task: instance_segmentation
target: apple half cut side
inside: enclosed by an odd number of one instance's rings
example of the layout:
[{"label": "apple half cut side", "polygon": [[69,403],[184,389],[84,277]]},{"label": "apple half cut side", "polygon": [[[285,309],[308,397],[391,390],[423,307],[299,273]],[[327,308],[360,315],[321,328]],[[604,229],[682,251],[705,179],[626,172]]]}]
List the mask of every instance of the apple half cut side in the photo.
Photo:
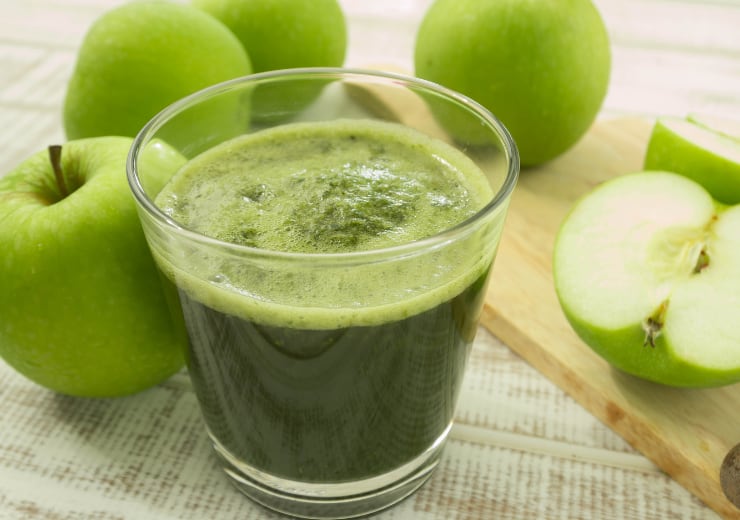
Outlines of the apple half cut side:
[{"label": "apple half cut side", "polygon": [[692,113],[687,116],[687,120],[690,122],[703,127],[708,130],[712,131],[730,139],[740,142],[740,120],[693,113]]},{"label": "apple half cut side", "polygon": [[696,124],[688,120],[676,118],[659,118],[654,125],[647,148],[644,163],[644,170],[658,170],[679,173],[701,184],[717,200],[725,204],[740,204],[740,142],[719,132],[713,130],[702,124]]},{"label": "apple half cut side", "polygon": [[729,207],[716,203],[705,189],[685,177],[669,172],[646,171],[617,177],[601,185],[578,201],[562,224],[556,239],[553,262],[555,288],[562,308],[573,329],[588,346],[620,370],[651,381],[678,387],[711,387],[740,382],[740,206]]}]

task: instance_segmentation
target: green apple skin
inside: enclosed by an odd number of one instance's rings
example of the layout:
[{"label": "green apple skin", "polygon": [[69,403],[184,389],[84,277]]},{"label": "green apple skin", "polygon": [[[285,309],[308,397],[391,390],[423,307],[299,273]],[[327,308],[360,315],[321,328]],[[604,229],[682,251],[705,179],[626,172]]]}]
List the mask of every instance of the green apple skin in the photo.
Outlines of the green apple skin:
[{"label": "green apple skin", "polygon": [[[114,397],[136,393],[164,380],[182,368],[186,338],[182,321],[167,301],[177,296],[165,293],[143,234],[125,172],[126,158],[133,139],[125,137],[101,137],[70,141],[62,147],[61,169],[70,195],[62,197],[46,150],[35,154],[0,179],[0,309],[0,357],[30,380],[60,393],[88,397]],[[148,149],[143,160],[151,164],[147,171],[171,172],[185,161],[177,152],[160,142]],[[146,182],[161,185],[167,180],[150,177]]]},{"label": "green apple skin", "polygon": [[659,118],[655,123],[650,137],[644,161],[644,169],[672,171],[692,179],[705,187],[715,199],[725,204],[740,204],[740,142],[720,132],[715,131],[703,125],[677,118]]},{"label": "green apple skin", "polygon": [[653,347],[645,345],[645,332],[639,324],[617,329],[598,327],[580,319],[564,305],[563,310],[572,328],[585,344],[610,364],[621,371],[643,379],[668,386],[688,388],[704,388],[717,387],[736,383],[740,381],[740,368],[726,369],[698,366],[676,356],[666,336],[658,336]]},{"label": "green apple skin", "polygon": [[223,22],[239,39],[250,57],[255,72],[304,67],[340,67],[344,62],[347,44],[347,34],[346,23],[342,9],[336,0],[193,0],[191,4]]},{"label": "green apple skin", "polygon": [[[740,303],[740,206],[727,207],[718,203],[698,184],[675,173],[646,171],[615,178],[597,187],[576,203],[563,222],[556,238],[553,260],[553,274],[556,292],[565,317],[585,344],[617,369],[650,381],[676,387],[714,387],[740,382],[740,331],[737,327]],[[650,345],[644,326],[650,316],[659,316],[662,328]],[[694,273],[699,248],[708,254],[708,264]]]},{"label": "green apple skin", "polygon": [[[347,45],[347,29],[344,14],[337,0],[193,0],[191,4],[223,22],[240,40],[250,57],[254,71],[259,72],[308,67],[340,67],[344,63]],[[288,85],[273,82],[268,88],[257,87],[252,94],[252,121],[259,125],[265,122],[269,124],[288,119],[305,108],[321,94],[324,84],[314,81],[302,84],[294,82]]]},{"label": "green apple skin", "polygon": [[[414,61],[416,75],[465,94],[486,107],[504,123],[516,142],[523,166],[532,166],[551,160],[573,146],[592,124],[606,95],[611,67],[610,45],[607,31],[598,12],[590,0],[565,0],[544,2],[540,0],[435,0],[423,19],[416,37]],[[455,121],[449,121],[449,130],[455,135]],[[445,116],[438,114],[443,126]]]},{"label": "green apple skin", "polygon": [[194,7],[167,1],[143,0],[128,3],[108,11],[93,23],[81,44],[74,69],[67,87],[63,110],[63,122],[67,138],[71,140],[97,136],[134,136],[154,115],[173,102],[210,85],[252,73],[249,57],[237,38],[222,23]]}]

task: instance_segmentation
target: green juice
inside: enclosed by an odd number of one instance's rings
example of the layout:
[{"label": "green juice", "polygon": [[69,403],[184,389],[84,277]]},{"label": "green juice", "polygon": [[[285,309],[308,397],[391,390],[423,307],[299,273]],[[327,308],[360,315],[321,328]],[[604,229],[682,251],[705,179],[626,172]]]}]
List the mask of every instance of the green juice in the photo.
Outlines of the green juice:
[{"label": "green juice", "polygon": [[[441,247],[423,254],[394,255],[402,260],[385,261],[383,254],[347,265],[346,259],[356,253],[403,246],[463,223],[491,200],[493,194],[483,173],[458,150],[405,128],[387,123],[345,120],[328,123],[298,123],[250,134],[215,147],[190,161],[159,194],[155,203],[183,227],[248,249],[256,254],[242,258],[239,247],[220,257],[189,255],[187,269],[159,259],[160,267],[177,286],[190,340],[188,367],[210,434],[220,449],[249,468],[290,480],[321,483],[353,481],[387,473],[422,456],[447,435],[477,322],[493,252],[470,239],[465,247]],[[258,251],[279,251],[287,254],[262,258]]]}]

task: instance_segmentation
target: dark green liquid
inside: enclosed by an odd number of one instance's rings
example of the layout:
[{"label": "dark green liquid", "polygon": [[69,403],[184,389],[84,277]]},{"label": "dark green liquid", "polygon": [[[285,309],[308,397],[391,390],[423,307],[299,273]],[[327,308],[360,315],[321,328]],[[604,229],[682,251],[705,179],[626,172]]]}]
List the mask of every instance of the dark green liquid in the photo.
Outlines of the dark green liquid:
[{"label": "dark green liquid", "polygon": [[190,336],[188,366],[210,433],[232,454],[244,462],[276,476],[300,481],[333,482],[360,479],[387,472],[418,456],[428,449],[450,424],[477,321],[486,278],[482,277],[458,296],[416,316],[376,326],[353,327],[330,330],[303,330],[261,325],[210,309],[181,292],[180,296]]}]

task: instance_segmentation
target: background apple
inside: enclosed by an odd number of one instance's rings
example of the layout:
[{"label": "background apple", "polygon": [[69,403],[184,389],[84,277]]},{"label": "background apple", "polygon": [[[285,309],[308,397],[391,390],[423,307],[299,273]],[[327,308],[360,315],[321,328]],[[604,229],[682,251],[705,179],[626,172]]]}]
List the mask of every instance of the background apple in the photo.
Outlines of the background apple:
[{"label": "background apple", "polygon": [[599,14],[590,0],[564,0],[544,2],[540,0],[436,0],[426,14],[417,33],[414,59],[416,75],[461,92],[482,104],[501,120],[511,133],[520,151],[522,165],[529,166],[548,161],[571,147],[586,131],[593,121],[607,92],[610,69],[610,50],[607,32]]},{"label": "background apple", "polygon": [[143,1],[128,3],[107,12],[91,26],[80,47],[76,64],[67,88],[63,116],[64,128],[69,139],[110,135],[135,136],[148,120],[170,103],[212,84],[248,74],[252,71],[248,56],[238,39],[221,22],[194,7],[165,1]]},{"label": "background apple", "polygon": [[668,385],[702,387],[722,385],[740,381],[740,329],[737,325],[740,304],[740,205],[727,208],[716,203],[700,185],[680,175],[666,172],[641,172],[616,178],[599,186],[577,203],[560,228],[554,249],[553,272],[556,290],[564,313],[579,336],[596,352],[620,369],[643,378]]},{"label": "background apple", "polygon": [[[132,139],[124,137],[103,137],[72,141],[63,145],[56,169],[46,150],[31,157],[0,179],[0,288],[0,357],[28,378],[55,391],[78,396],[109,397],[135,393],[161,381],[182,367],[185,338],[180,316],[171,313],[137,216],[135,205],[126,181],[125,164]],[[159,143],[147,150],[143,159],[151,165],[146,171],[171,171],[185,160],[171,148]],[[151,176],[146,182],[163,184],[165,180]]]},{"label": "background apple", "polygon": [[239,39],[250,57],[255,72],[302,67],[337,67],[343,65],[347,43],[347,30],[343,12],[337,0],[192,0],[192,4],[222,21]]},{"label": "background apple", "polygon": [[694,180],[706,188],[715,199],[726,204],[740,204],[740,142],[721,133],[713,131],[706,126],[677,118],[661,118],[656,121],[651,134],[644,162],[644,168],[676,172]]},{"label": "background apple", "polygon": [[[192,0],[192,4],[222,21],[239,38],[250,57],[255,72],[307,67],[338,67],[344,64],[347,44],[347,29],[344,14],[337,0]],[[253,120],[281,119],[286,99],[293,102],[297,111],[309,104],[320,93],[321,87],[314,81],[302,85],[295,83],[287,87],[274,82],[269,89],[258,87],[253,94]]]}]

